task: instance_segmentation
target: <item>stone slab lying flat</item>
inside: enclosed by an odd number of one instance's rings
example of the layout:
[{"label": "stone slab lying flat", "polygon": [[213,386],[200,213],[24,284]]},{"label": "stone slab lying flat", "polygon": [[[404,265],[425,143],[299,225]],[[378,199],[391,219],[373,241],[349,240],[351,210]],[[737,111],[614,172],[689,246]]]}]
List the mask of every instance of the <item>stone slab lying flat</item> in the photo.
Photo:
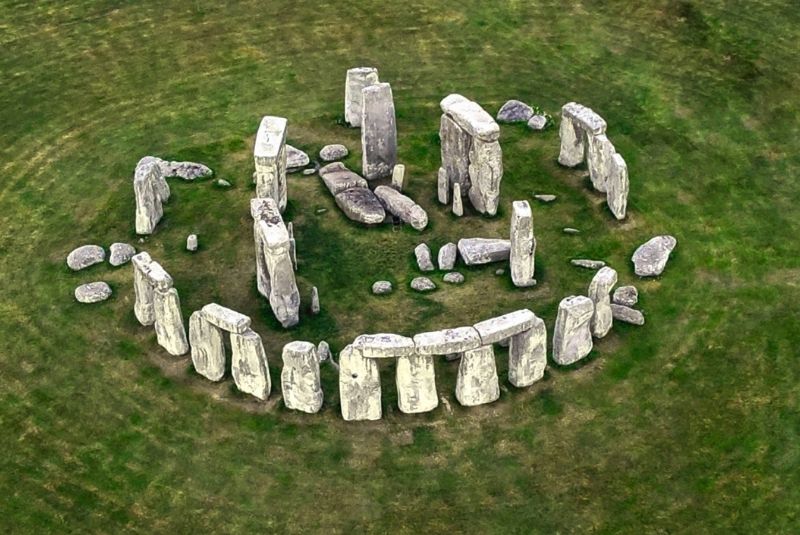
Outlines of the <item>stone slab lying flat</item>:
[{"label": "stone slab lying flat", "polygon": [[250,328],[251,320],[248,316],[228,308],[215,303],[204,305],[202,309],[203,314],[207,321],[220,328],[227,331],[240,334],[245,332]]},{"label": "stone slab lying flat", "polygon": [[489,345],[523,332],[532,328],[536,319],[535,314],[527,309],[522,309],[504,315],[493,318],[477,323],[473,326],[480,336],[483,345]]},{"label": "stone slab lying flat", "polygon": [[458,328],[446,329],[418,334],[413,337],[417,352],[422,355],[444,355],[452,353],[459,353],[473,349],[481,346],[481,338],[477,331],[472,327],[460,327]]},{"label": "stone slab lying flat", "polygon": [[381,333],[377,334],[367,334],[358,336],[353,343],[353,348],[361,352],[363,357],[368,358],[389,358],[413,355],[416,351],[413,339],[400,335],[388,333]]}]

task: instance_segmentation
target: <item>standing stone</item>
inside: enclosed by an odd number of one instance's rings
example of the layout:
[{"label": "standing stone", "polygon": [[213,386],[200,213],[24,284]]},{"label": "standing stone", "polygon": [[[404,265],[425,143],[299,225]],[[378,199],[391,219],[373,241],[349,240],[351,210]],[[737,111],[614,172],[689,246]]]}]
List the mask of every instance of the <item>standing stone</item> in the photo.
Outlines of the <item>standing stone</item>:
[{"label": "standing stone", "polygon": [[226,360],[223,336],[223,332],[220,328],[208,321],[202,311],[194,311],[190,317],[189,322],[189,339],[191,347],[191,357],[194,368],[197,373],[212,381],[219,381],[224,377]]},{"label": "standing stone", "polygon": [[608,181],[611,175],[613,163],[613,157],[616,151],[614,146],[604,133],[593,136],[587,136],[587,165],[591,181],[595,190],[601,192],[606,192]]},{"label": "standing stone", "polygon": [[450,193],[448,179],[446,174],[441,167],[438,174],[437,185],[437,198],[440,203],[445,205],[449,203],[449,197]]},{"label": "standing stone", "polygon": [[141,325],[146,326],[153,325],[155,321],[154,300],[154,291],[148,277],[149,269],[152,260],[150,256],[147,252],[141,252],[132,257],[132,262],[134,277],[134,287],[135,297],[134,310],[135,316]]},{"label": "standing stone", "polygon": [[636,287],[628,285],[630,286],[622,286],[617,288],[614,292],[612,298],[613,303],[631,307],[638,303],[638,291]]},{"label": "standing stone", "polygon": [[377,69],[369,67],[360,67],[348,69],[346,77],[345,96],[345,121],[352,127],[358,128],[361,127],[362,117],[362,91],[365,87],[379,83],[379,81]]},{"label": "standing stone", "polygon": [[162,175],[161,169],[156,159],[151,157],[146,157],[141,159],[136,167],[133,181],[136,207],[135,218],[135,225],[136,233],[142,235],[152,234],[163,215],[162,203],[168,199],[170,194],[169,187]]},{"label": "standing stone", "polygon": [[231,333],[232,364],[231,368],[234,381],[239,390],[252,395],[261,400],[267,400],[271,390],[271,382],[266,355],[261,338],[254,330],[248,329],[244,333]]},{"label": "standing stone", "polygon": [[417,264],[420,270],[424,272],[430,271],[434,271],[435,267],[433,263],[431,251],[428,245],[424,243],[422,243],[415,248],[414,252]]},{"label": "standing stone", "polygon": [[381,386],[378,365],[376,360],[366,358],[351,346],[347,346],[339,355],[339,393],[342,418],[347,421],[378,420],[382,417],[381,398]]},{"label": "standing stone", "polygon": [[283,367],[281,375],[281,382],[284,401],[287,408],[308,413],[315,413],[320,410],[323,400],[323,393],[321,389],[319,363],[314,345],[308,342],[300,341],[294,341],[285,345],[282,353]]},{"label": "standing stone", "polygon": [[621,155],[615,153],[612,157],[609,176],[607,183],[607,203],[611,211],[617,220],[625,219],[627,207],[627,200],[629,192],[629,181],[627,164]]},{"label": "standing stone", "polygon": [[441,247],[438,252],[438,265],[440,270],[447,271],[451,270],[454,268],[457,257],[457,247],[455,243],[450,242]]},{"label": "standing stone", "polygon": [[405,166],[402,164],[396,164],[393,169],[392,174],[392,186],[396,191],[401,192],[403,191],[405,184]]},{"label": "standing stone", "polygon": [[585,357],[591,352],[593,344],[590,326],[594,310],[593,302],[586,296],[570,296],[560,301],[553,337],[553,360],[560,365],[569,365]]},{"label": "standing stone", "polygon": [[531,207],[527,201],[513,201],[512,206],[512,211],[510,245],[510,266],[512,282],[517,287],[528,287],[536,284],[534,277],[536,241],[534,235]]},{"label": "standing stone", "polygon": [[158,343],[172,355],[177,356],[183,355],[189,351],[189,347],[181,314],[180,302],[177,290],[173,288],[163,290],[156,288],[154,294],[155,328]]},{"label": "standing stone", "polygon": [[114,243],[110,246],[109,263],[110,265],[116,267],[124,264],[130,261],[130,260],[136,253],[135,248],[129,244],[125,243]]},{"label": "standing stone", "polygon": [[378,83],[365,87],[362,91],[363,102],[361,127],[362,149],[362,173],[367,180],[371,180],[390,176],[397,161],[397,135],[395,119],[395,111],[391,86],[387,83]]},{"label": "standing stone", "polygon": [[318,287],[314,286],[311,291],[311,304],[310,308],[312,315],[316,315],[320,313],[320,305]]},{"label": "standing stone", "polygon": [[74,271],[77,271],[98,263],[102,263],[105,259],[105,252],[102,247],[95,245],[83,245],[71,251],[67,257],[67,264],[70,269]]},{"label": "standing stone", "polygon": [[396,379],[398,406],[401,412],[409,414],[421,413],[430,411],[438,406],[438,398],[435,379],[433,356],[416,355],[406,356],[397,358]]},{"label": "standing stone", "polygon": [[677,245],[677,241],[673,236],[667,235],[663,235],[652,238],[637,248],[632,257],[636,275],[641,277],[652,276],[657,276],[661,274],[665,268],[671,253]]},{"label": "standing stone", "polygon": [[285,143],[287,130],[287,119],[274,116],[264,116],[260,124],[255,141],[254,152],[254,157],[256,173],[256,196],[260,198],[271,198],[276,202],[281,213],[285,210],[287,201],[287,185],[286,180],[287,156]]},{"label": "standing stone", "polygon": [[602,338],[607,335],[611,328],[613,323],[612,312],[610,306],[610,293],[618,279],[617,272],[613,269],[609,267],[603,267],[594,276],[589,286],[588,292],[588,296],[592,301],[594,305],[594,312],[591,321],[591,330],[594,337],[598,338]]},{"label": "standing stone", "polygon": [[470,161],[469,170],[471,185],[468,195],[472,204],[478,211],[492,216],[496,214],[499,202],[500,186],[503,174],[502,152],[499,142],[495,141],[488,142],[480,139],[474,139],[469,156]]},{"label": "standing stone", "polygon": [[390,187],[381,185],[375,188],[374,193],[382,203],[386,210],[404,222],[410,225],[416,230],[422,230],[428,225],[428,216],[425,210],[410,198],[396,190]]},{"label": "standing stone", "polygon": [[455,183],[453,186],[453,194],[452,213],[458,217],[462,217],[464,213],[463,204],[463,198],[461,192],[461,187],[459,183]]},{"label": "standing stone", "polygon": [[187,237],[186,244],[186,249],[191,252],[195,252],[198,247],[198,238],[196,234],[191,234]]},{"label": "standing stone", "polygon": [[500,392],[493,347],[489,345],[465,351],[460,360],[455,392],[456,398],[462,406],[474,406],[494,402],[499,398]]},{"label": "standing stone", "polygon": [[547,360],[546,354],[547,336],[545,324],[541,318],[535,317],[533,325],[531,329],[510,337],[508,377],[510,383],[516,387],[520,388],[529,386],[543,377]]}]

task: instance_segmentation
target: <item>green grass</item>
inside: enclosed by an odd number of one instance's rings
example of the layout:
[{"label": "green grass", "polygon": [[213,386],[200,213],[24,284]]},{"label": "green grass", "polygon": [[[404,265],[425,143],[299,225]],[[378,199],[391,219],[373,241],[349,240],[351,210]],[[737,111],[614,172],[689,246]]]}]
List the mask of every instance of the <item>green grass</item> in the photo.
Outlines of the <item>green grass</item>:
[{"label": "green grass", "polygon": [[[800,264],[800,105],[800,9],[790,0],[607,2],[350,1],[266,2],[44,2],[0,2],[0,428],[0,530],[7,532],[135,532],[666,533],[784,533],[796,531],[800,506]],[[524,306],[536,311],[552,330],[557,303],[563,296],[585,292],[592,273],[568,265],[571,257],[603,258],[620,272],[620,282],[637,284],[648,323],[642,328],[617,325],[584,366],[549,369],[542,383],[520,392],[506,383],[498,404],[467,410],[452,395],[457,363],[436,362],[438,386],[453,407],[414,417],[398,413],[392,363],[382,363],[384,420],[346,425],[338,416],[336,374],[323,365],[324,409],[316,416],[293,414],[276,402],[258,405],[231,391],[230,380],[215,386],[196,377],[186,359],[168,357],[133,317],[131,268],[100,265],[76,274],[66,269],[65,255],[79,244],[128,241],[150,252],[174,277],[186,315],[213,300],[250,315],[266,343],[274,384],[279,382],[281,346],[291,339],[328,340],[335,352],[363,331],[404,333],[469,323]],[[255,291],[248,199],[253,195],[251,146],[259,118],[266,113],[290,118],[289,142],[314,154],[326,143],[343,142],[352,152],[346,163],[360,169],[359,131],[340,127],[345,69],[373,64],[394,89],[401,161],[406,164],[410,194],[428,209],[432,224],[424,233],[361,228],[343,219],[317,177],[290,176],[287,218],[295,221],[302,297],[318,285],[324,313],[283,332]],[[631,176],[630,218],[617,224],[579,171],[557,166],[557,129],[534,135],[523,126],[502,126],[505,173],[500,217],[456,219],[435,202],[439,100],[450,92],[462,93],[494,112],[510,97],[536,104],[554,115],[570,99],[592,106],[608,120],[610,137],[628,162]],[[505,236],[512,200],[557,193],[554,205],[533,204],[537,238],[537,288],[516,290],[490,267],[464,270],[467,283],[420,297],[409,292],[413,247],[422,240],[437,246],[469,235]],[[146,154],[205,162],[234,187],[170,181],[174,193],[156,233],[140,244],[134,234],[132,170]],[[674,234],[680,242],[663,278],[638,282],[628,258],[639,243],[660,232]],[[113,300],[93,307],[75,304],[71,291],[80,283],[103,279],[113,285]],[[379,277],[395,281],[398,290],[389,297],[372,297],[368,289]],[[185,236],[199,233],[200,251],[184,252]],[[565,225],[582,229],[576,237],[560,233]]]}]

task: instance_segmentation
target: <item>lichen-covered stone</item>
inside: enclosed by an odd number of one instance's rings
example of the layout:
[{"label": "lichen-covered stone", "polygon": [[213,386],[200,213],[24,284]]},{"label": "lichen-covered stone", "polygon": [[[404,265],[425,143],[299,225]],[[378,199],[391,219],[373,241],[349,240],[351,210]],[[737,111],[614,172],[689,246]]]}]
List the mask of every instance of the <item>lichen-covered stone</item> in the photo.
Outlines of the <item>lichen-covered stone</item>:
[{"label": "lichen-covered stone", "polygon": [[317,413],[322,406],[323,396],[320,380],[319,362],[316,353],[316,348],[313,344],[303,341],[294,341],[285,345],[282,352],[283,367],[281,375],[281,383],[284,402],[287,408],[308,413]]},{"label": "lichen-covered stone", "polygon": [[140,252],[132,257],[132,263],[134,278],[134,291],[135,295],[134,310],[135,316],[140,323],[145,326],[153,325],[155,321],[153,286],[151,284],[148,277],[149,267],[152,261],[150,255],[146,252]]},{"label": "lichen-covered stone", "polygon": [[428,223],[428,216],[425,210],[410,198],[389,186],[379,186],[375,188],[374,193],[380,200],[387,211],[396,216],[416,230],[421,230],[425,229]]},{"label": "lichen-covered stone", "polygon": [[588,297],[593,301],[594,307],[594,312],[591,321],[591,330],[594,337],[601,338],[607,335],[611,328],[613,323],[613,319],[610,304],[610,293],[612,289],[617,282],[618,278],[617,272],[613,269],[609,267],[603,267],[594,276],[589,286],[588,293]]},{"label": "lichen-covered stone", "polygon": [[214,172],[205,165],[201,163],[185,161],[166,161],[159,158],[159,164],[164,177],[178,177],[184,180],[193,181],[198,178],[203,178],[210,177]]},{"label": "lichen-covered stone", "polygon": [[273,116],[263,116],[256,137],[254,149],[254,158],[256,173],[256,196],[262,198],[272,198],[277,204],[280,212],[285,211],[287,200],[287,190],[286,175],[287,163],[286,138],[288,121],[284,118]]},{"label": "lichen-covered stone", "polygon": [[437,184],[437,198],[440,204],[448,204],[450,196],[450,190],[447,176],[444,168],[440,168],[438,173]]},{"label": "lichen-covered stone", "polygon": [[594,310],[593,302],[586,296],[570,296],[560,301],[553,337],[553,360],[560,365],[569,365],[585,357],[591,352],[593,345],[592,335],[590,325]]},{"label": "lichen-covered stone", "polygon": [[202,308],[202,312],[207,320],[218,327],[226,331],[233,333],[243,333],[250,329],[251,321],[250,317],[228,308],[215,303],[211,303],[206,305]]},{"label": "lichen-covered stone", "polygon": [[510,240],[502,239],[480,238],[465,238],[458,241],[457,247],[460,255],[465,264],[469,266],[509,260],[511,244]]},{"label": "lichen-covered stone", "polygon": [[[464,192],[468,191],[471,183],[469,176],[469,154],[472,143],[472,136],[464,130],[451,118],[443,114],[440,121],[441,167],[439,171],[439,181],[440,201],[443,205],[448,203],[447,192],[452,185],[459,184]],[[443,190],[445,194],[445,200],[441,200]]]},{"label": "lichen-covered stone", "polygon": [[441,110],[445,113],[460,127],[476,140],[480,140],[486,142],[493,142],[498,140],[500,135],[500,128],[496,121],[478,104],[458,94],[451,94],[443,99],[440,103]]},{"label": "lichen-covered stone", "polygon": [[112,295],[112,291],[108,283],[101,281],[83,284],[77,287],[74,291],[75,298],[78,302],[88,304],[100,302],[107,300]]},{"label": "lichen-covered stone", "polygon": [[548,121],[547,117],[544,115],[533,115],[527,122],[527,126],[532,130],[537,131],[541,131],[545,129],[547,125]]},{"label": "lichen-covered stone", "polygon": [[310,159],[307,153],[291,145],[287,144],[285,145],[286,151],[286,164],[287,172],[294,172],[310,164]]},{"label": "lichen-covered stone", "polygon": [[586,158],[590,179],[594,189],[600,192],[606,192],[609,178],[611,175],[613,163],[613,157],[616,151],[614,146],[605,134],[587,136],[587,151]]},{"label": "lichen-covered stone", "polygon": [[381,403],[381,386],[378,365],[376,360],[363,357],[361,353],[348,345],[339,355],[339,394],[342,418],[347,421],[374,420],[380,419],[382,414]]},{"label": "lichen-covered stone", "polygon": [[605,266],[605,262],[603,261],[587,259],[572,259],[571,264],[575,266],[584,268],[588,269],[597,270]]},{"label": "lichen-covered stone", "polygon": [[392,174],[392,186],[397,192],[402,192],[405,186],[405,165],[401,164],[396,164],[393,169]]},{"label": "lichen-covered stone", "polygon": [[413,354],[398,358],[396,370],[396,381],[398,401],[398,406],[401,412],[409,414],[423,413],[435,409],[438,405],[438,398],[435,379],[435,373],[433,357]]},{"label": "lichen-covered stone", "polygon": [[562,118],[560,129],[561,148],[558,160],[563,166],[574,167],[583,162],[587,151],[587,136],[604,134],[606,130],[606,122],[591,109],[571,101],[562,107]]},{"label": "lichen-covered stone", "polygon": [[373,283],[371,290],[373,294],[378,295],[383,295],[391,293],[393,289],[392,283],[389,281],[377,281]]},{"label": "lichen-covered stone", "polygon": [[461,193],[461,185],[458,183],[454,183],[452,190],[453,195],[452,208],[452,213],[456,216],[461,218],[464,214],[463,201],[463,197]]},{"label": "lichen-covered stone", "polygon": [[189,339],[191,347],[191,357],[194,368],[197,373],[212,381],[219,381],[224,377],[226,360],[223,332],[220,328],[210,322],[201,311],[194,311],[189,319]]},{"label": "lichen-covered stone", "polygon": [[135,203],[135,229],[137,234],[144,235],[152,234],[163,215],[163,208],[162,203],[167,201],[170,195],[170,189],[162,174],[158,159],[151,157],[145,157],[138,162],[135,170],[133,179]]},{"label": "lichen-covered stone", "polygon": [[346,168],[342,170],[331,170],[324,173],[320,173],[321,178],[328,189],[334,196],[347,190],[353,188],[368,188],[368,183],[364,178]]},{"label": "lichen-covered stone", "polygon": [[513,201],[512,206],[512,212],[510,238],[510,266],[512,282],[517,287],[529,287],[536,284],[534,276],[536,243],[534,232],[531,207],[527,201]]},{"label": "lichen-covered stone", "polygon": [[478,348],[481,344],[481,338],[477,331],[472,327],[459,327],[427,332],[417,334],[413,338],[416,348],[417,353],[423,355],[444,355],[454,353],[461,353],[468,350]]},{"label": "lichen-covered stone", "polygon": [[362,172],[367,181],[390,176],[397,161],[397,135],[395,119],[395,111],[391,86],[387,83],[379,83],[364,87],[362,91],[363,102],[362,109],[361,134],[362,144]]},{"label": "lichen-covered stone", "polygon": [[362,90],[365,87],[379,83],[378,73],[376,69],[371,67],[358,67],[349,69],[346,76],[345,93],[345,121],[352,127],[360,128],[362,119]]},{"label": "lichen-covered stone", "polygon": [[673,236],[667,235],[663,235],[652,238],[637,248],[632,257],[636,274],[641,277],[654,276],[660,275],[664,270],[671,253],[677,245],[677,241]]},{"label": "lichen-covered stone", "polygon": [[464,275],[458,272],[452,272],[446,273],[443,277],[443,281],[450,284],[462,284],[465,280]]},{"label": "lichen-covered stone", "polygon": [[456,398],[462,406],[475,406],[496,401],[500,394],[498,378],[493,347],[489,345],[465,351],[460,360],[455,392]]},{"label": "lichen-covered stone", "polygon": [[497,141],[488,142],[478,139],[474,139],[469,154],[469,172],[471,184],[468,194],[471,203],[478,212],[490,215],[495,215],[499,204],[500,189],[503,173],[502,151],[500,145]]},{"label": "lichen-covered stone", "polygon": [[261,400],[267,400],[271,390],[271,380],[266,355],[261,338],[255,331],[249,329],[241,333],[231,333],[232,364],[231,368],[234,381],[240,391],[252,395]]},{"label": "lichen-covered stone", "polygon": [[546,353],[547,347],[547,335],[544,320],[535,316],[530,329],[514,335],[510,337],[509,352],[508,379],[510,383],[516,387],[520,388],[529,386],[543,377],[547,361]]},{"label": "lichen-covered stone", "polygon": [[414,250],[416,260],[418,267],[421,271],[434,271],[435,267],[432,260],[432,254],[428,245],[424,243],[417,246]]},{"label": "lichen-covered stone", "polygon": [[453,269],[455,265],[458,251],[455,243],[450,242],[444,245],[439,249],[437,258],[439,269],[445,271]]},{"label": "lichen-covered stone", "polygon": [[78,271],[92,265],[104,262],[105,258],[105,250],[101,247],[97,245],[83,245],[73,250],[68,254],[66,262],[69,268],[74,271]]},{"label": "lichen-covered stone", "polygon": [[379,224],[385,220],[386,214],[383,206],[380,201],[370,189],[359,187],[354,187],[341,192],[335,195],[335,202],[346,216],[350,219],[357,222],[370,225]]},{"label": "lichen-covered stone", "polygon": [[189,347],[181,313],[180,302],[177,290],[173,288],[163,290],[156,288],[154,294],[155,329],[158,344],[173,356],[183,355],[189,351]]}]

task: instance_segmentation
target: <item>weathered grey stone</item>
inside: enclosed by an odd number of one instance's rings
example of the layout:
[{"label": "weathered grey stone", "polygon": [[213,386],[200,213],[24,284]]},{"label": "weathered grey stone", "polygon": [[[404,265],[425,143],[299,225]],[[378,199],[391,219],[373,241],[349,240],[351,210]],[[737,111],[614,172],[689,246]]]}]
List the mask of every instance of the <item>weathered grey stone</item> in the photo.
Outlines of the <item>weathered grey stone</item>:
[{"label": "weathered grey stone", "polygon": [[458,217],[462,217],[464,213],[463,204],[463,197],[461,193],[461,185],[458,183],[453,183],[453,194],[452,213]]},{"label": "weathered grey stone", "polygon": [[612,289],[617,282],[618,278],[617,272],[613,269],[609,267],[603,267],[596,273],[591,282],[588,289],[588,297],[593,301],[594,307],[594,312],[591,321],[591,330],[594,337],[599,338],[606,336],[612,327],[613,321],[610,305],[610,293]]},{"label": "weathered grey stone", "polygon": [[181,313],[180,302],[177,290],[173,288],[163,290],[155,288],[154,295],[155,329],[158,343],[169,353],[174,356],[179,356],[189,352],[189,347]]},{"label": "weathered grey stone", "polygon": [[472,136],[456,124],[454,120],[445,114],[443,114],[440,121],[441,165],[439,172],[439,199],[442,204],[448,204],[449,200],[448,196],[450,187],[455,184],[460,184],[463,192],[468,191],[471,184],[469,174],[469,154],[472,143]]},{"label": "weathered grey stone", "polygon": [[285,145],[286,153],[286,164],[287,172],[293,172],[309,165],[310,159],[307,153],[291,145],[287,144]]},{"label": "weathered grey stone", "polygon": [[458,241],[458,250],[462,259],[467,266],[477,265],[508,260],[510,256],[511,242],[505,239],[475,238],[465,238]]},{"label": "weathered grey stone", "polygon": [[593,345],[592,336],[590,325],[594,310],[593,302],[586,296],[570,296],[560,301],[553,337],[553,360],[560,365],[569,365],[587,356],[591,352]]},{"label": "weathered grey stone", "polygon": [[578,267],[595,270],[599,269],[605,266],[605,262],[597,260],[583,259],[572,259],[571,264]]},{"label": "weathered grey stone", "polygon": [[105,250],[101,247],[97,245],[83,245],[71,251],[67,257],[66,263],[71,270],[76,271],[83,269],[92,265],[104,262],[105,258]]},{"label": "weathered grey stone", "polygon": [[368,183],[364,178],[349,170],[345,169],[340,171],[329,171],[324,174],[321,173],[320,176],[328,189],[334,196],[347,190],[353,188],[368,188]]},{"label": "weathered grey stone", "polygon": [[362,119],[362,91],[365,87],[379,83],[378,73],[375,68],[367,67],[360,67],[356,68],[348,69],[346,77],[345,92],[345,121],[352,127],[360,128]]},{"label": "weathered grey stone", "polygon": [[613,317],[616,320],[635,325],[644,325],[645,319],[641,311],[632,308],[627,306],[612,303],[610,306]]},{"label": "weathered grey stone", "polygon": [[534,115],[527,121],[527,125],[531,130],[538,131],[544,130],[547,125],[547,117],[543,115]]},{"label": "weathered grey stone", "polygon": [[508,376],[509,382],[516,387],[520,388],[529,386],[543,377],[546,366],[547,335],[544,321],[540,318],[534,316],[533,324],[530,329],[514,335],[510,338]]},{"label": "weathered grey stone", "polygon": [[148,277],[149,267],[152,261],[150,255],[146,252],[140,252],[132,257],[132,262],[134,278],[134,285],[135,297],[134,310],[135,316],[140,323],[145,326],[153,325],[155,321],[153,286],[151,284]]},{"label": "weathered grey stone", "polygon": [[497,114],[496,118],[498,122],[512,123],[517,122],[526,122],[533,116],[534,112],[533,108],[521,101],[512,99],[507,101],[500,109]]},{"label": "weathered grey stone", "polygon": [[405,186],[405,166],[402,164],[396,164],[393,169],[392,174],[392,186],[397,192],[402,192]]},{"label": "weathered grey stone", "polygon": [[629,192],[629,181],[627,164],[621,155],[615,153],[612,158],[609,175],[607,182],[607,203],[611,211],[617,220],[625,219],[627,207],[627,200]]},{"label": "weathered grey stone", "polygon": [[352,344],[353,348],[361,352],[362,356],[366,358],[390,358],[415,355],[415,346],[414,342],[411,338],[400,335],[388,333],[380,333],[378,334],[368,334],[358,336]]},{"label": "weathered grey stone", "polygon": [[313,315],[319,314],[321,309],[320,306],[318,287],[314,286],[311,291],[311,301],[310,310]]},{"label": "weathered grey stone", "polygon": [[192,252],[196,251],[198,247],[198,238],[196,234],[190,234],[186,240],[186,249]]},{"label": "weathered grey stone", "polygon": [[136,233],[142,235],[151,235],[163,215],[162,203],[167,201],[170,195],[170,190],[164,178],[157,158],[149,157],[144,157],[137,163],[133,180],[136,210],[135,215],[135,225]]},{"label": "weathered grey stone", "polygon": [[428,216],[425,210],[410,198],[391,187],[382,185],[375,188],[374,193],[383,204],[386,210],[410,225],[416,230],[422,230],[428,225]]},{"label": "weathered grey stone", "polygon": [[331,144],[323,147],[320,151],[319,156],[322,161],[329,162],[343,159],[348,156],[349,152],[346,146],[339,144]]},{"label": "weathered grey stone", "polygon": [[372,286],[372,293],[376,295],[383,295],[391,293],[393,289],[392,283],[389,281],[375,281]]},{"label": "weathered grey stone", "polygon": [[613,303],[631,307],[638,303],[638,291],[636,287],[628,285],[630,286],[623,286],[619,287],[614,291],[612,299]]},{"label": "weathered grey stone", "polygon": [[362,149],[362,171],[365,178],[371,180],[390,176],[397,161],[397,135],[395,119],[395,111],[391,86],[387,83],[378,83],[365,87],[362,91],[363,100],[361,129]]},{"label": "weathered grey stone", "polygon": [[372,191],[367,188],[357,187],[345,190],[335,195],[335,202],[346,216],[350,219],[357,222],[367,224],[380,224],[385,220],[386,214],[382,204]]},{"label": "weathered grey stone", "polygon": [[420,292],[426,292],[431,291],[436,289],[436,285],[432,280],[427,277],[416,277],[410,282],[410,287],[414,290]]},{"label": "weathered grey stone", "polygon": [[636,274],[641,277],[652,276],[658,276],[664,271],[667,262],[671,253],[677,245],[677,241],[673,236],[667,235],[660,235],[649,240],[637,248],[632,257]]},{"label": "weathered grey stone", "polygon": [[317,356],[319,361],[322,362],[329,360],[331,357],[331,352],[329,344],[325,340],[320,341],[317,347]]},{"label": "weathered grey stone", "polygon": [[234,381],[240,391],[252,395],[261,400],[267,400],[271,390],[271,380],[266,355],[261,338],[255,331],[248,329],[244,333],[231,333],[232,364],[231,368]]},{"label": "weathered grey stone", "polygon": [[480,334],[472,327],[460,327],[420,333],[413,337],[416,348],[418,354],[425,355],[445,355],[453,353],[461,353],[465,351],[477,348],[481,345]]},{"label": "weathered grey stone", "polygon": [[534,232],[531,207],[527,201],[513,201],[512,206],[512,211],[510,237],[510,266],[512,282],[517,287],[530,287],[536,284],[534,276],[536,243]]},{"label": "weathered grey stone", "polygon": [[614,146],[604,133],[599,135],[587,135],[587,151],[586,156],[587,166],[592,184],[595,190],[602,192],[607,192],[607,184],[611,173],[613,162],[613,157],[616,151]]},{"label": "weathered grey stone", "polygon": [[398,357],[396,371],[396,381],[398,401],[398,406],[401,412],[408,414],[424,413],[435,409],[438,405],[438,398],[435,379],[433,356],[415,355]]},{"label": "weathered grey stone", "polygon": [[270,198],[276,201],[281,213],[285,210],[287,199],[286,171],[287,167],[287,152],[285,143],[287,130],[287,119],[274,116],[263,116],[256,137],[254,149],[254,158],[256,173],[256,196],[262,198]]},{"label": "weathered grey stone", "polygon": [[487,142],[493,142],[498,140],[500,136],[500,128],[496,121],[477,103],[469,100],[462,96],[457,94],[451,94],[443,99],[440,103],[441,110],[452,118],[455,123],[475,139]]},{"label": "weathered grey stone", "polygon": [[493,347],[489,345],[465,351],[460,360],[455,392],[456,398],[462,406],[475,406],[490,403],[499,399],[500,391]]},{"label": "weathered grey stone", "polygon": [[112,292],[111,287],[105,282],[99,281],[85,284],[78,286],[74,291],[74,295],[77,301],[81,303],[95,303],[107,300],[111,296]]},{"label": "weathered grey stone", "polygon": [[454,284],[459,284],[463,283],[465,279],[464,275],[458,272],[451,272],[443,275],[443,281],[447,283]]},{"label": "weathered grey stone", "polygon": [[540,201],[544,203],[549,203],[554,201],[558,198],[557,197],[556,195],[548,194],[537,194],[533,197]]},{"label": "weathered grey stone", "polygon": [[381,403],[381,386],[377,360],[364,358],[359,351],[347,346],[339,355],[339,393],[342,417],[345,421],[376,420],[380,419],[382,414]]},{"label": "weathered grey stone", "polygon": [[487,142],[480,139],[474,139],[469,154],[469,172],[471,184],[468,194],[470,201],[477,211],[490,215],[496,214],[499,201],[500,189],[503,173],[502,151],[500,145],[497,141]]},{"label": "weathered grey stone", "polygon": [[450,242],[441,247],[438,252],[438,268],[445,271],[453,269],[455,265],[458,251],[455,243]]},{"label": "weathered grey stone", "polygon": [[420,243],[414,250],[416,261],[418,266],[421,271],[434,271],[435,267],[432,260],[432,254],[428,245],[424,243]]},{"label": "weathered grey stone", "polygon": [[444,168],[440,168],[438,173],[437,184],[437,197],[438,201],[442,204],[448,204],[449,200],[450,193],[448,179]]},{"label": "weathered grey stone", "polygon": [[130,260],[136,253],[135,248],[129,244],[125,243],[117,243],[119,242],[111,244],[110,248],[109,261],[110,265],[115,267],[123,265],[130,261]]},{"label": "weathered grey stone", "polygon": [[477,323],[473,327],[478,333],[480,337],[482,345],[489,345],[511,337],[533,328],[537,318],[534,313],[527,309],[522,309]]},{"label": "weathered grey stone", "polygon": [[323,396],[320,381],[319,363],[314,345],[304,341],[294,341],[285,345],[282,352],[283,367],[281,375],[281,383],[284,402],[287,408],[308,413],[317,413],[322,406]]},{"label": "weathered grey stone", "polygon": [[209,177],[214,173],[211,169],[201,163],[185,161],[166,161],[159,158],[159,164],[164,177],[178,177],[184,180],[193,181],[198,178],[204,178]]},{"label": "weathered grey stone", "polygon": [[224,377],[226,360],[223,332],[220,328],[210,322],[201,311],[194,311],[189,319],[189,339],[191,347],[191,357],[194,368],[197,373],[212,381],[219,381]]},{"label": "weathered grey stone", "polygon": [[207,320],[216,326],[226,331],[233,333],[243,333],[250,329],[251,321],[250,317],[228,308],[215,303],[206,304],[202,309],[202,313]]}]

